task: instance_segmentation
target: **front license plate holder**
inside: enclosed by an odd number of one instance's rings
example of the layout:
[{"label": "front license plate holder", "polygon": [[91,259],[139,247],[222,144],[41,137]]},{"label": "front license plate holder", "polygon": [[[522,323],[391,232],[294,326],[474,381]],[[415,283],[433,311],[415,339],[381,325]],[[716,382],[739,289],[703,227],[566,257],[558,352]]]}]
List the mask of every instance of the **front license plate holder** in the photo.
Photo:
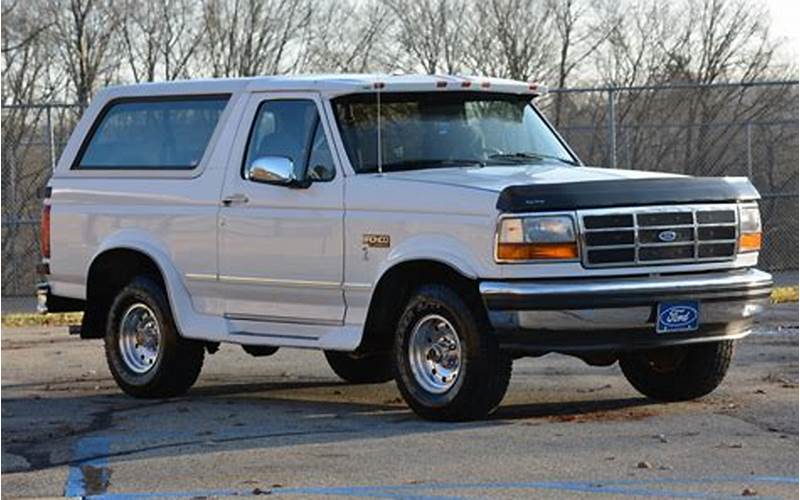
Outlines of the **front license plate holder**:
[{"label": "front license plate holder", "polygon": [[671,333],[696,331],[699,327],[700,309],[700,305],[698,301],[676,301],[674,302],[661,302],[657,304],[656,313],[656,332],[659,334],[667,334]]}]

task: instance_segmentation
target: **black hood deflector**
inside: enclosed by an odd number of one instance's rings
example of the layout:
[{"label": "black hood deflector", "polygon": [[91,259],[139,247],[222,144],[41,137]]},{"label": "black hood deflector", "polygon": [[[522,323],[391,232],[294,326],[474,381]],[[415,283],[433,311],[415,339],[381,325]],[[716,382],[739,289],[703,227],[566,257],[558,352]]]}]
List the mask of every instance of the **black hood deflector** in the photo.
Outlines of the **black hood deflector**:
[{"label": "black hood deflector", "polygon": [[497,207],[499,211],[511,213],[551,211],[670,204],[732,202],[739,201],[758,200],[760,196],[748,179],[742,177],[732,178],[697,177],[675,177],[670,178],[608,180],[577,182],[510,186],[502,190],[498,198]]}]

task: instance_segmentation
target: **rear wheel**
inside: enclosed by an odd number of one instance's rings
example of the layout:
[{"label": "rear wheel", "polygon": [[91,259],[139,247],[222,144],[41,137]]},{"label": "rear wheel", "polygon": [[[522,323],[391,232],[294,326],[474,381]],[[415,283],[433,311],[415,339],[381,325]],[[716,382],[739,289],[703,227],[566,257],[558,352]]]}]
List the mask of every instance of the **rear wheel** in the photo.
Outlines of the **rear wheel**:
[{"label": "rear wheel", "polygon": [[511,375],[512,359],[500,351],[487,326],[456,291],[444,285],[426,285],[419,288],[411,297],[399,321],[396,333],[394,354],[395,358],[396,381],[401,394],[415,413],[426,419],[451,421],[468,420],[484,418],[496,409],[506,392]]},{"label": "rear wheel", "polygon": [[335,351],[325,351],[325,356],[331,368],[339,377],[348,382],[357,384],[364,383],[382,383],[393,379],[392,360],[391,353],[384,353],[364,355],[359,355],[351,353]]},{"label": "rear wheel", "polygon": [[108,365],[116,382],[124,392],[134,397],[151,398],[175,396],[186,392],[193,384],[199,375],[204,357],[203,343],[181,338],[174,323],[164,290],[153,277],[141,276],[135,278],[117,294],[110,308],[105,338],[105,348]]},{"label": "rear wheel", "polygon": [[734,341],[721,341],[706,343],[662,348],[626,354],[620,358],[620,366],[625,376],[635,389],[644,395],[659,401],[678,401],[694,399],[705,395],[717,388],[724,378],[734,353]]}]

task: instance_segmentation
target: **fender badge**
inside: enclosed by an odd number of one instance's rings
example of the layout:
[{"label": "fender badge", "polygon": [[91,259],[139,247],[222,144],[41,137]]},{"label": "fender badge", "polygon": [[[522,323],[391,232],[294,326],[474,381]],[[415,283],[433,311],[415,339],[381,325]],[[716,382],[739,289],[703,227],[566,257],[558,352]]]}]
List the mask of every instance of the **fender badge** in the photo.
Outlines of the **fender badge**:
[{"label": "fender badge", "polygon": [[380,248],[390,248],[391,242],[390,235],[382,234],[363,234],[362,239],[362,243],[365,247]]}]

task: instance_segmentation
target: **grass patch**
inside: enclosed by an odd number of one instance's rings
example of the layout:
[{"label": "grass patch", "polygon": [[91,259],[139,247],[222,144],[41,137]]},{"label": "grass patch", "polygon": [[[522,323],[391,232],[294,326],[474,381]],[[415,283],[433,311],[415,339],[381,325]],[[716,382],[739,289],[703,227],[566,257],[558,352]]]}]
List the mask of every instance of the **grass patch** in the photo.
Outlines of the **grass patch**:
[{"label": "grass patch", "polygon": [[773,303],[798,302],[798,286],[785,286],[783,287],[775,287],[772,292],[771,297]]},{"label": "grass patch", "polygon": [[75,313],[52,313],[41,315],[42,314],[32,313],[8,314],[2,316],[2,326],[9,327],[53,326],[66,326],[76,324],[80,324],[83,314],[79,312]]}]

